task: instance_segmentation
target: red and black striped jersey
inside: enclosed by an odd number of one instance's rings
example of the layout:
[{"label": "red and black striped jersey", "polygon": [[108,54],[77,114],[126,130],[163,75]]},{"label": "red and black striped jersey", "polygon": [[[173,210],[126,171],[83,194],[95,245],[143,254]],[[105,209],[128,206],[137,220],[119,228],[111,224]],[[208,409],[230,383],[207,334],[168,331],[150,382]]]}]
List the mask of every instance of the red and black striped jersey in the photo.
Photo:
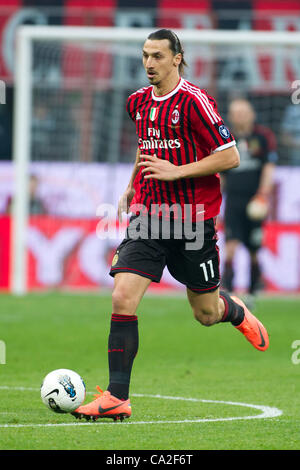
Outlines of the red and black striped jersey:
[{"label": "red and black striped jersey", "polygon": [[[127,110],[131,119],[135,122],[138,139],[138,146],[142,154],[155,155],[159,158],[166,159],[176,165],[182,165],[201,160],[216,151],[222,150],[235,145],[235,140],[225,125],[217,110],[216,101],[204,91],[181,77],[176,88],[164,96],[156,96],[152,86],[142,88],[129,96],[127,103]],[[203,204],[205,210],[204,219],[215,217],[219,212],[221,203],[220,180],[218,174],[194,178],[190,178],[167,182],[154,179],[145,179],[140,170],[135,179],[136,196],[133,203],[143,204],[151,214],[151,205],[170,205],[179,204],[182,209],[182,214],[184,218],[185,204],[192,208],[192,220],[197,220],[196,213],[197,205]]]}]

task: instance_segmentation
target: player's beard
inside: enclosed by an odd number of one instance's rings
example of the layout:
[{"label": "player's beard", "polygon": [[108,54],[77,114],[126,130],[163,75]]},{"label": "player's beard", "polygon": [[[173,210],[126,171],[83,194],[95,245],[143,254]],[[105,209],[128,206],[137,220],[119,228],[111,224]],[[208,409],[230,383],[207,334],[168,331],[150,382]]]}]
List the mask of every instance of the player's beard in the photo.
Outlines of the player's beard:
[{"label": "player's beard", "polygon": [[159,95],[161,90],[162,82],[161,78],[157,77],[154,77],[154,79],[150,81],[150,83],[154,88],[154,93]]},{"label": "player's beard", "polygon": [[156,86],[160,84],[160,80],[156,77],[154,77],[150,79],[149,77],[149,81],[151,85]]},{"label": "player's beard", "polygon": [[150,78],[148,74],[147,73],[147,77],[151,85],[156,85],[160,83],[160,79],[158,75],[156,74],[158,73],[153,73],[155,74],[151,77]]}]

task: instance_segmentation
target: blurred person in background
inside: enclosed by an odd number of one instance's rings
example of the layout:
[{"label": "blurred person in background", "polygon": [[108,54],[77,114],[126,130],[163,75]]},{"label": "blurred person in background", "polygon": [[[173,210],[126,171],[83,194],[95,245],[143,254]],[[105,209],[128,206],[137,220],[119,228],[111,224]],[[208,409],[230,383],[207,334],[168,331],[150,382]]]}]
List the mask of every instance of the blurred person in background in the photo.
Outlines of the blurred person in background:
[{"label": "blurred person in background", "polygon": [[38,187],[40,183],[39,179],[36,175],[32,174],[30,177],[29,186],[29,213],[32,215],[39,215],[44,214],[47,212],[44,204],[38,193]]},{"label": "blurred person in background", "polygon": [[[42,200],[38,194],[38,187],[40,182],[37,176],[31,173],[29,180],[29,215],[41,215],[47,212],[46,208]],[[6,209],[6,213],[10,214],[12,209],[13,199],[10,195],[7,200]]]},{"label": "blurred person in background", "polygon": [[224,220],[225,226],[225,264],[223,276],[223,288],[232,293],[234,289],[234,257],[238,246],[242,243],[248,250],[250,257],[250,277],[248,287],[248,293],[251,297],[262,286],[261,277],[261,270],[258,258],[258,252],[262,244],[263,230],[263,222],[267,216],[273,184],[273,177],[275,165],[277,159],[276,140],[272,131],[256,122],[256,115],[253,107],[247,99],[241,98],[236,98],[229,103],[228,116],[240,155],[240,166],[229,170],[222,174],[222,182],[226,197]]},{"label": "blurred person in background", "polygon": [[286,107],[281,125],[281,143],[284,149],[284,153],[282,163],[289,165],[296,166],[300,166],[300,104],[291,104]]}]

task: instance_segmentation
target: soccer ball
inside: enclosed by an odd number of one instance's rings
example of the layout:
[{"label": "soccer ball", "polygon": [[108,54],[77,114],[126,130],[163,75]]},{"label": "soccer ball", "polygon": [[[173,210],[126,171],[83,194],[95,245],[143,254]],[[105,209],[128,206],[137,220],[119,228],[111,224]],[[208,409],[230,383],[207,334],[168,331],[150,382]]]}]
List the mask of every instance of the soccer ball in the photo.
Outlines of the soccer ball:
[{"label": "soccer ball", "polygon": [[57,369],[46,375],[41,386],[41,398],[43,402],[48,408],[57,413],[65,413],[72,412],[82,404],[85,398],[86,392],[85,384],[79,374],[69,369]]}]

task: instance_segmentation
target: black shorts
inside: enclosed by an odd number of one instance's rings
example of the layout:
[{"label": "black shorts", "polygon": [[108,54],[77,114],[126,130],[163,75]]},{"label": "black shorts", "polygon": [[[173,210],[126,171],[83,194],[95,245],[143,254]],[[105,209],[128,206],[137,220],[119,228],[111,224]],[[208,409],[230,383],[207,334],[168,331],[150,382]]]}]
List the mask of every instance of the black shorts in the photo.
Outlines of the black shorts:
[{"label": "black shorts", "polygon": [[[159,239],[147,238],[140,238],[136,239],[130,238],[129,233],[127,228],[126,236],[117,249],[112,261],[110,275],[113,276],[119,272],[131,272],[150,279],[155,282],[159,283],[166,265],[170,273],[176,280],[185,285],[191,290],[199,293],[203,293],[216,290],[220,285],[219,255],[217,243],[217,236],[215,226],[215,219],[204,220],[203,235],[203,246],[199,249],[188,249],[186,244],[192,242],[183,235],[180,239],[175,238],[172,233],[170,239],[165,239],[160,236]],[[130,220],[130,224],[134,221],[135,217]]]},{"label": "black shorts", "polygon": [[253,221],[247,216],[246,209],[249,199],[243,199],[231,197],[227,197],[226,201],[224,218],[225,226],[225,235],[226,241],[233,240],[238,240],[244,244],[251,252],[255,252],[260,248],[262,244],[263,232],[262,227],[264,222],[258,221]]}]

